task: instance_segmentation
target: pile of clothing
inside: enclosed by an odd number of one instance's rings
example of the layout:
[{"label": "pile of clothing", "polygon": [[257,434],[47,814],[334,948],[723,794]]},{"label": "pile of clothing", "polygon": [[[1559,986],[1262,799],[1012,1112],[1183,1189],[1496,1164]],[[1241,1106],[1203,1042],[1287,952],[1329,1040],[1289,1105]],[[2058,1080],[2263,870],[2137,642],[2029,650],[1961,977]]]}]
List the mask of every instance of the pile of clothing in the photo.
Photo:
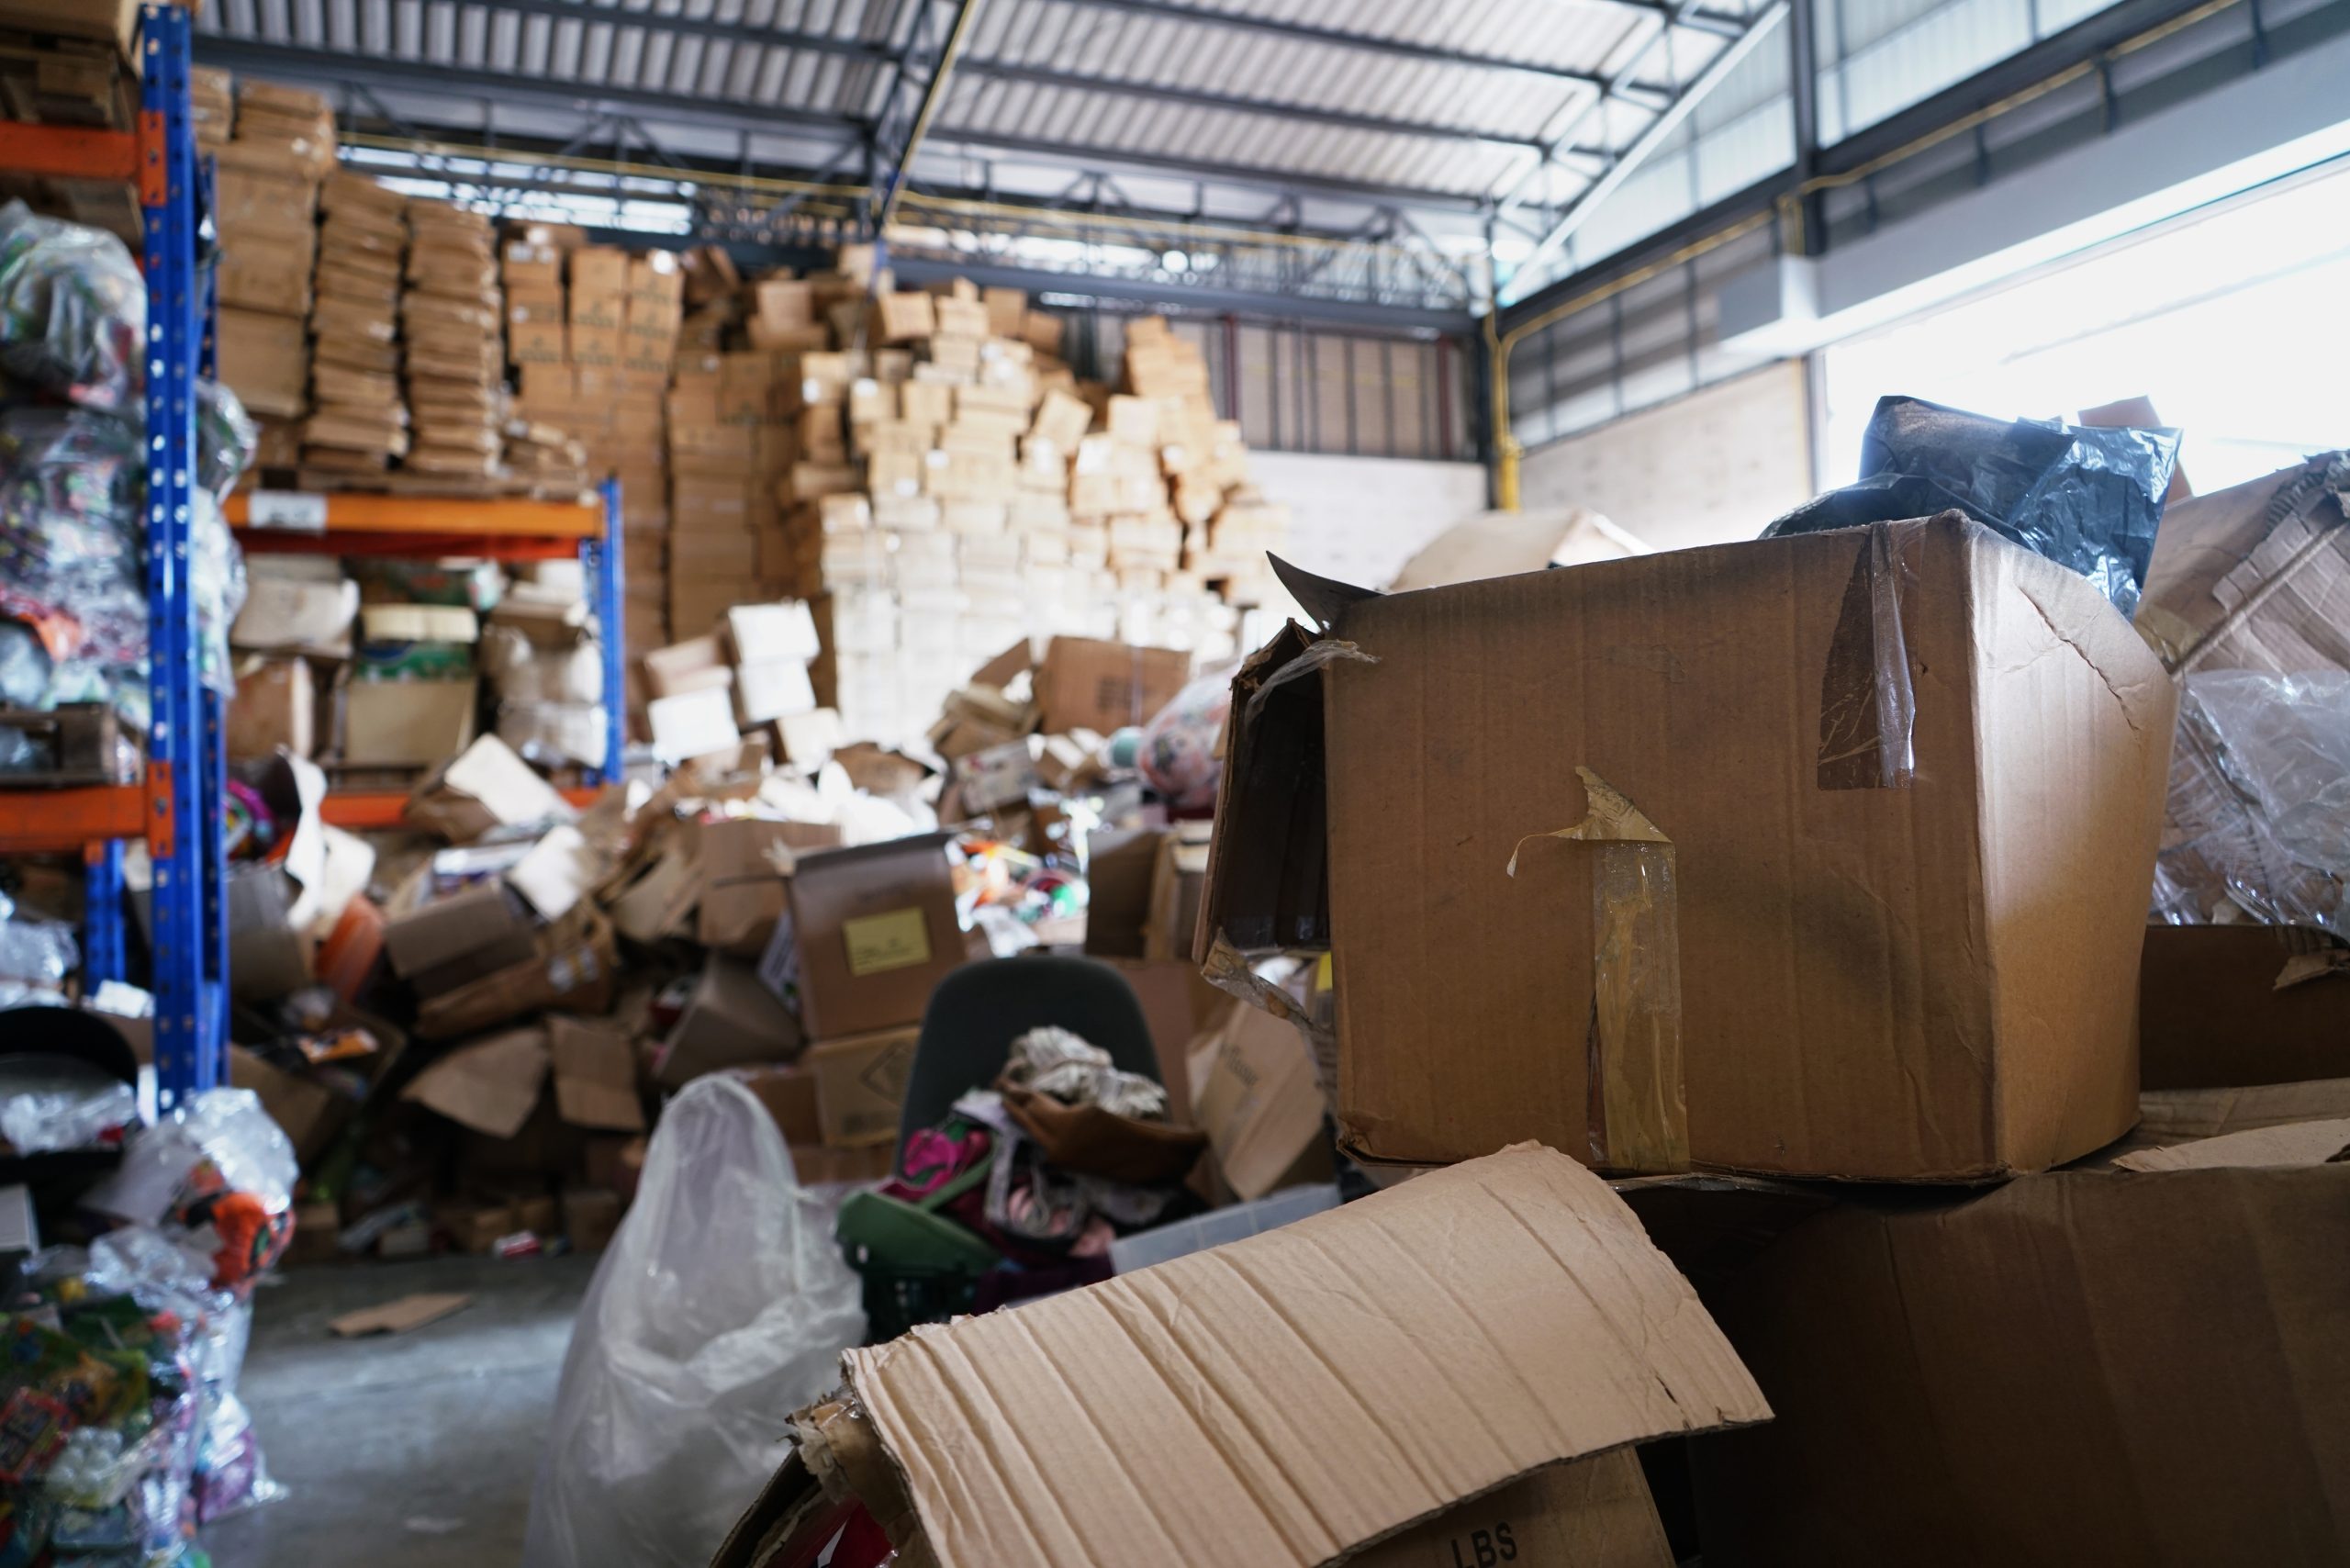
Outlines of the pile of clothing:
[{"label": "pile of clothing", "polygon": [[899,1174],[876,1191],[855,1193],[841,1207],[836,1234],[864,1280],[871,1343],[893,1337],[915,1323],[992,1307],[1108,1279],[1110,1245],[1116,1238],[1176,1219],[1198,1204],[1183,1183],[1206,1145],[1203,1132],[1169,1124],[1166,1091],[1154,1081],[1113,1067],[1108,1053],[1064,1029],[1046,1026],[1014,1039],[1005,1068],[991,1088],[966,1092],[940,1125],[913,1134],[901,1155]]},{"label": "pile of clothing", "polygon": [[[35,215],[19,201],[0,207],[0,703],[44,710],[69,701],[110,701],[130,724],[144,730],[147,702],[147,641],[143,505],[145,498],[142,343],[146,328],[146,286],[126,246],[106,232]],[[196,391],[197,480],[191,517],[191,586],[197,604],[206,679],[224,693],[231,690],[226,635],[245,595],[242,565],[219,505],[253,457],[258,431],[231,392],[216,382],[201,381]]]}]

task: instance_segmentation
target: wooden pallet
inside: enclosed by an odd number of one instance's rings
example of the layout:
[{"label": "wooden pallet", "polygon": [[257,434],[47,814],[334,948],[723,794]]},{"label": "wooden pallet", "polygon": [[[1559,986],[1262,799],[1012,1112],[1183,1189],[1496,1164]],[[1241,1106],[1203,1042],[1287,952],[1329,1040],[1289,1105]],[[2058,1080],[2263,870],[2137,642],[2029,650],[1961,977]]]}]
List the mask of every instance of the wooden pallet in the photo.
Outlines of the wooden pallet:
[{"label": "wooden pallet", "polygon": [[120,725],[116,712],[104,703],[66,704],[50,711],[0,707],[0,729],[19,731],[51,748],[52,766],[40,771],[0,773],[0,790],[39,790],[136,783],[138,768],[122,764],[129,750],[120,744]]}]

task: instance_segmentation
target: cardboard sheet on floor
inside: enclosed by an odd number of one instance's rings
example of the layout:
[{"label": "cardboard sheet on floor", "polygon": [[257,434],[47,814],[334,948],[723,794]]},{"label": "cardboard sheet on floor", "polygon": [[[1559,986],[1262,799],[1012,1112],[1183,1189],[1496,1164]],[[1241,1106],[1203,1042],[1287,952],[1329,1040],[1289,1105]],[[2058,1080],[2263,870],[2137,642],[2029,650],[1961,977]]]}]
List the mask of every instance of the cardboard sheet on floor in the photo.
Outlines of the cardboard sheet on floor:
[{"label": "cardboard sheet on floor", "polygon": [[1007,1312],[972,1317],[845,1355],[846,1376],[888,1460],[875,1512],[899,1535],[918,1533],[940,1567],[1185,1568],[1204,1562],[1315,1568],[1549,1467],[1658,1437],[1768,1419],[1769,1407],[1694,1294],[1601,1181],[1556,1151],[1522,1145],[1240,1242]]},{"label": "cardboard sheet on floor", "polygon": [[453,1294],[418,1294],[377,1306],[355,1310],[329,1320],[329,1332],[339,1338],[407,1333],[453,1315],[471,1304],[472,1296]]}]

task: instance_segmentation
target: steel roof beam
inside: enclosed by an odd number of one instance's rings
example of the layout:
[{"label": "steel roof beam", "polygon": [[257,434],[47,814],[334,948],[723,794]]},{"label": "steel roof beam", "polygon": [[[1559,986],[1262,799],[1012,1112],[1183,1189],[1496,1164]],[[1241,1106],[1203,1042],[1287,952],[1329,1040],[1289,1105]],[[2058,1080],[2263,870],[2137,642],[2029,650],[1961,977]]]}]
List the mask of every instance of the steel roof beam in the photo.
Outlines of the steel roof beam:
[{"label": "steel roof beam", "polygon": [[[1679,89],[1672,104],[1657,114],[1589,185],[1576,194],[1512,274],[1521,277],[1569,238],[1604,199],[1617,189],[1786,14],[1791,0],[1775,0],[1750,18],[1745,32],[1729,41],[1696,76]],[[1534,176],[1530,174],[1500,210],[1506,214]],[[1623,66],[1625,72],[1638,70],[1647,46]],[[1675,22],[1668,17],[1651,43],[1668,36]],[[1572,137],[1581,124],[1580,118],[1562,132],[1561,142]],[[1538,173],[1550,159],[1547,153]]]},{"label": "steel roof beam", "polygon": [[366,87],[433,91],[470,99],[555,105],[575,109],[623,108],[680,124],[754,130],[785,129],[827,131],[852,137],[862,133],[865,122],[845,116],[713,96],[690,97],[664,92],[550,77],[530,77],[374,54],[364,55],[199,33],[195,46],[198,62],[257,74]]},{"label": "steel roof beam", "polygon": [[723,42],[806,50],[878,65],[890,63],[896,58],[884,44],[869,40],[761,27],[750,23],[721,21],[593,4],[573,4],[566,0],[459,0],[463,4],[491,13],[640,28]]},{"label": "steel roof beam", "polygon": [[1482,212],[1487,204],[1483,196],[1472,193],[1384,185],[1378,183],[1267,167],[1255,167],[1086,144],[1066,143],[953,126],[940,126],[931,133],[934,143],[961,144],[1093,169],[1124,167],[1146,174],[1178,176],[1312,197],[1318,196],[1372,204],[1390,203],[1449,211]]},{"label": "steel roof beam", "polygon": [[1542,145],[1536,138],[1486,131],[1464,125],[1404,120],[1378,115],[1317,106],[1257,99],[1145,81],[1097,77],[1006,61],[983,59],[963,61],[957,68],[963,74],[1051,88],[1146,98],[1214,110],[1245,113],[1379,133],[1450,140],[1462,140],[1537,150]]},{"label": "steel roof beam", "polygon": [[1020,286],[1032,294],[1055,293],[1156,306],[1268,317],[1281,320],[1308,319],[1358,327],[1416,330],[1459,335],[1474,331],[1476,319],[1465,309],[1382,304],[1267,290],[1262,292],[1208,285],[1177,284],[1001,265],[983,260],[945,260],[893,253],[891,267],[901,282],[916,283],[962,277],[980,286]]},{"label": "steel roof beam", "polygon": [[1069,0],[1083,7],[1153,18],[1223,28],[1419,62],[1526,73],[1596,86],[1602,79],[1593,72],[1412,42],[1408,40],[1207,7],[1169,4],[1164,0]]}]

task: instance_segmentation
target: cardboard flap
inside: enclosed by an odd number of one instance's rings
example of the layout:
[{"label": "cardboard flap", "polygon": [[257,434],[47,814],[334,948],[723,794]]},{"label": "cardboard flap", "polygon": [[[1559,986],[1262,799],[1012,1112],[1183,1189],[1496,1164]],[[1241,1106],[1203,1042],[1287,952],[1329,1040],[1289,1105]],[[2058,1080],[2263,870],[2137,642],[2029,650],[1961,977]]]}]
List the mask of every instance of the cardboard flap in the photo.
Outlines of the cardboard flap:
[{"label": "cardboard flap", "polygon": [[496,1138],[511,1138],[519,1133],[537,1105],[551,1061],[544,1030],[534,1026],[509,1031],[457,1048],[424,1068],[402,1092],[402,1100],[420,1103],[470,1128]]},{"label": "cardboard flap", "polygon": [[2121,1170],[2143,1171],[2312,1166],[2350,1159],[2350,1118],[2336,1118],[2248,1130],[2184,1144],[2140,1150],[2119,1157],[2113,1163]]},{"label": "cardboard flap", "polygon": [[1329,945],[1326,804],[1323,687],[1319,679],[1295,679],[1274,685],[1285,668],[1308,655],[1315,642],[1292,622],[1244,662],[1236,677],[1194,958],[1203,958],[1219,933],[1242,952],[1294,947],[1325,947]]},{"label": "cardboard flap", "polygon": [[1004,1313],[966,1319],[845,1357],[850,1383],[907,1486],[941,1567],[1179,1568],[1207,1562],[1313,1568],[1541,1467],[1652,1438],[1767,1419],[1768,1406],[1690,1289],[1599,1180],[1557,1151],[1522,1144],[1266,1234]]},{"label": "cardboard flap", "polygon": [[1310,573],[1268,552],[1268,559],[1276,577],[1298,605],[1315,619],[1321,630],[1326,633],[1335,629],[1348,608],[1363,600],[1382,597],[1377,590],[1345,584]]}]

